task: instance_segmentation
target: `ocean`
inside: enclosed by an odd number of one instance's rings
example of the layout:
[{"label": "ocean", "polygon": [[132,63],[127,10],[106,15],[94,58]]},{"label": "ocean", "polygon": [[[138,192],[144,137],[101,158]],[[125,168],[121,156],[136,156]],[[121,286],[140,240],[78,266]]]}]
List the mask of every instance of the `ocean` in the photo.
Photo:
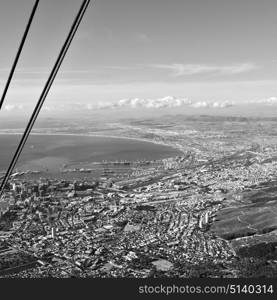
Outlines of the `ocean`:
[{"label": "ocean", "polygon": [[[16,167],[23,170],[30,169],[42,170],[49,169],[57,169],[66,164],[99,162],[106,161],[125,160],[129,161],[146,160],[157,160],[176,156],[182,154],[180,151],[171,147],[135,139],[93,136],[63,135],[30,135],[30,136],[20,157]],[[21,136],[16,134],[5,134],[0,136],[0,172],[6,169],[20,140]]]}]

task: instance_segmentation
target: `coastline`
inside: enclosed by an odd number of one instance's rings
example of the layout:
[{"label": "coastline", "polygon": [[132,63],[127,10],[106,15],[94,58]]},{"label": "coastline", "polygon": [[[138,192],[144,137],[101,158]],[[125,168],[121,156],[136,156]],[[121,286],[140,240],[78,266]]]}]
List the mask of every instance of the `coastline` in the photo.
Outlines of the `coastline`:
[{"label": "coastline", "polygon": [[[92,133],[94,134],[85,133],[87,134],[81,133],[83,134],[71,133],[38,133],[32,132],[34,133],[30,133],[30,135],[52,136],[74,136],[93,137],[98,137],[119,139],[123,139],[139,141],[153,144],[166,146],[172,148],[181,152],[184,153],[181,149],[174,145],[168,144],[163,142],[155,141],[147,140],[149,139],[131,137],[119,136],[110,135],[96,134]],[[14,132],[1,132],[0,130],[0,135],[21,135],[24,133]]]}]

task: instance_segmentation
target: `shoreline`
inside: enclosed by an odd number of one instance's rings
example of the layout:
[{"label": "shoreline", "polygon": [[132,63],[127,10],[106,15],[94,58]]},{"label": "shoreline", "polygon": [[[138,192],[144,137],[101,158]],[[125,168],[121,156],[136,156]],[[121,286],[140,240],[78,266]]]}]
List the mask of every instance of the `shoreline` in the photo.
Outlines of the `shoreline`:
[{"label": "shoreline", "polygon": [[[176,146],[168,144],[163,142],[155,141],[147,140],[149,139],[130,137],[126,137],[110,135],[97,134],[93,134],[85,133],[87,134],[67,133],[36,133],[32,132],[34,133],[30,133],[30,135],[53,136],[74,136],[93,137],[98,137],[120,139],[126,139],[150,143],[158,145],[161,145],[169,147],[179,151],[183,153],[184,155],[184,153],[181,149]],[[21,135],[24,133],[14,132],[1,132],[0,130],[0,135]]]}]

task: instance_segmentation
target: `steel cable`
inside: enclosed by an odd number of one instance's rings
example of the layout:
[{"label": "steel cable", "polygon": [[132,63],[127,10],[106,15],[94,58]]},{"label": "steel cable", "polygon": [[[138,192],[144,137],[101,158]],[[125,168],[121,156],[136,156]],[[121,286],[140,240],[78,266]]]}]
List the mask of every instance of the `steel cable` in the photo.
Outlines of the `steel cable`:
[{"label": "steel cable", "polygon": [[17,52],[11,69],[5,86],[0,100],[0,111],[2,107],[8,90],[13,76],[18,62],[20,56],[26,40],[27,36],[33,20],[35,13],[39,3],[39,0],[36,0],[35,4],[34,5],[30,16],[27,24],[21,41]]},{"label": "steel cable", "polygon": [[0,187],[0,197],[2,196],[4,189],[9,178],[23,149],[25,144],[34,124],[41,109],[53,82],[61,65],[64,58],[74,36],[77,30],[87,8],[91,0],[84,0],[72,25],[68,35],[61,50],[53,68],[47,81],[42,92],[35,108],[30,119],[21,139],[18,146],[16,151],[5,175]]}]

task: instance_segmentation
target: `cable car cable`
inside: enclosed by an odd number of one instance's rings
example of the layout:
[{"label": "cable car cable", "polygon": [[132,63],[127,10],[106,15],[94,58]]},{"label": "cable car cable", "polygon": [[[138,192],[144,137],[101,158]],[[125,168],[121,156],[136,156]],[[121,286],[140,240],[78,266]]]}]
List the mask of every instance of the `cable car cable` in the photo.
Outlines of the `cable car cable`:
[{"label": "cable car cable", "polygon": [[9,178],[12,172],[23,149],[25,144],[34,124],[46,98],[59,69],[65,56],[74,36],[77,30],[87,8],[91,0],[84,0],[72,25],[68,35],[61,50],[53,68],[47,81],[42,92],[35,108],[30,119],[22,137],[15,153],[6,173],[5,174],[4,178],[1,183],[0,190],[0,197],[2,196],[4,189]]},{"label": "cable car cable", "polygon": [[30,28],[35,14],[37,8],[39,3],[39,0],[35,0],[37,1],[35,2],[30,16],[27,24],[21,41],[17,52],[11,69],[5,86],[0,100],[0,111],[2,107],[8,90],[13,76],[18,62],[20,56]]}]

